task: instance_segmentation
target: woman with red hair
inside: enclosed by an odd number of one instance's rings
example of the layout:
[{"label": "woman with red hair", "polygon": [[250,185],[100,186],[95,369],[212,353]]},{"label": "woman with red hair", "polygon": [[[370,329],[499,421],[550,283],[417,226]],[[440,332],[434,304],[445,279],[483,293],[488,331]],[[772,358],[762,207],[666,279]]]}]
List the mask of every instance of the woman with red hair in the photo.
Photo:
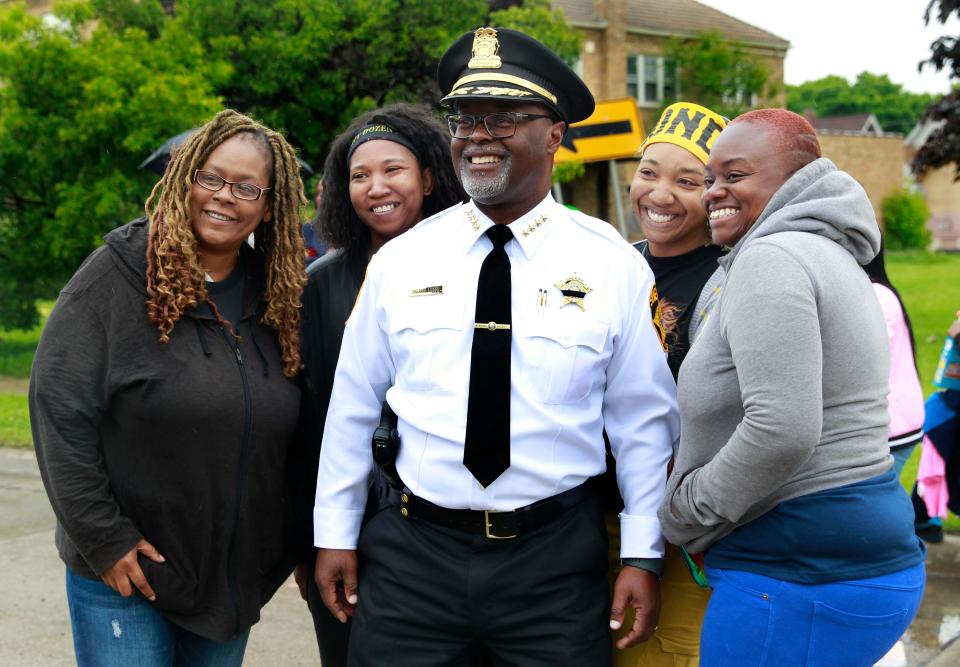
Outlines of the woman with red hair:
[{"label": "woman with red hair", "polygon": [[720,263],[727,272],[718,303],[680,369],[678,388],[682,426],[677,458],[659,514],[666,538],[694,552],[706,552],[706,570],[713,590],[701,635],[701,664],[719,667],[830,665],[836,667],[871,666],[895,643],[916,613],[924,588],[924,548],[913,533],[913,510],[893,471],[887,441],[887,340],[882,312],[862,266],[880,249],[880,234],[869,199],[857,183],[822,156],[813,130],[802,117],[779,108],[745,113],[725,128],[711,149],[703,198],[715,243],[732,247]]}]

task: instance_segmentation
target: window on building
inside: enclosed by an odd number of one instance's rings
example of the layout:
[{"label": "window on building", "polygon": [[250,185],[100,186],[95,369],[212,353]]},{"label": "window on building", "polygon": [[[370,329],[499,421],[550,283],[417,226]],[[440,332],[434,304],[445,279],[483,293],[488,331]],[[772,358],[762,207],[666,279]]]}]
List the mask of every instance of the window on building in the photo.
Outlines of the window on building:
[{"label": "window on building", "polygon": [[738,90],[734,95],[724,95],[723,98],[724,103],[733,106],[742,106],[748,108],[756,107],[758,103],[758,97],[756,93],[743,90]]},{"label": "window on building", "polygon": [[733,74],[727,85],[733,92],[729,92],[723,96],[724,103],[733,107],[754,108],[759,104],[759,98],[757,92],[751,92],[750,88],[756,88],[755,82],[756,74],[754,66],[741,62],[735,63]]},{"label": "window on building", "polygon": [[679,90],[676,62],[658,55],[630,54],[627,60],[627,92],[629,96],[635,97],[640,105],[657,106],[665,102],[671,102],[677,99]]}]

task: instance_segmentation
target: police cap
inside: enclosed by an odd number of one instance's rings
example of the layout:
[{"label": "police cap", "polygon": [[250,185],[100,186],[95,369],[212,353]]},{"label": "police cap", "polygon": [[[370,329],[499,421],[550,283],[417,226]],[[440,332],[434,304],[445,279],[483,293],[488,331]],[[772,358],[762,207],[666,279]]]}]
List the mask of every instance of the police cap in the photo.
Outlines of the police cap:
[{"label": "police cap", "polygon": [[494,99],[541,103],[546,106],[568,123],[584,120],[593,113],[595,105],[594,98],[585,84],[559,57],[538,41],[521,32],[504,28],[481,27],[460,37],[445,51],[438,68],[438,82],[443,97],[440,103],[451,108],[459,99]]}]

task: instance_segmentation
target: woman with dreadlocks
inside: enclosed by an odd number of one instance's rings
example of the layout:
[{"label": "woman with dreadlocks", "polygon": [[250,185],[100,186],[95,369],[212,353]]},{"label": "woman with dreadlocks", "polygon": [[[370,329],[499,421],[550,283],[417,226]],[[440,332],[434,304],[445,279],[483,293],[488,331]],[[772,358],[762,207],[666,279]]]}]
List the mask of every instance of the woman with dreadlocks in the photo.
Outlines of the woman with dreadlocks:
[{"label": "woman with dreadlocks", "polygon": [[312,576],[315,554],[311,521],[321,438],[346,319],[356,299],[369,259],[384,243],[408,230],[422,219],[468,199],[454,172],[449,152],[450,136],[435,116],[427,107],[398,104],[361,114],[334,142],[324,167],[323,196],[317,216],[321,234],[335,250],[311,264],[303,301],[304,363],[309,388],[304,392],[303,416],[310,445],[301,466],[308,480],[301,486],[306,492],[298,503],[301,509],[301,533],[306,548],[297,578],[312,613],[324,667],[345,665],[349,626],[342,625],[323,605]]},{"label": "woman with dreadlocks", "polygon": [[294,565],[291,504],[287,476],[288,452],[298,417],[299,391],[291,379],[300,370],[299,305],[305,279],[299,211],[303,198],[296,155],[281,135],[232,110],[224,110],[192,134],[173,158],[146,203],[146,216],[108,233],[103,246],[88,258],[60,294],[38,345],[29,389],[32,427],[41,473],[57,519],[56,543],[66,566],[66,588],[78,665],[240,665],[251,625]]}]

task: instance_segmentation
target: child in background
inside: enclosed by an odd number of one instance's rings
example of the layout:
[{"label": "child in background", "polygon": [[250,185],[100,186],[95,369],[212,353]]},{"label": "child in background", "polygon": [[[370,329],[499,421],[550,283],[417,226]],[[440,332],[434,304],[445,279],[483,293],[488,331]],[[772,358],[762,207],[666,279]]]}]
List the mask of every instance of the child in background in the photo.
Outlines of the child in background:
[{"label": "child in background", "polygon": [[906,462],[923,437],[924,399],[915,358],[916,354],[915,341],[909,317],[899,294],[887,276],[884,260],[884,250],[882,244],[879,254],[863,268],[869,277],[882,309],[889,339],[890,361],[888,407],[890,417],[889,444],[894,461],[895,474],[899,477]]}]

